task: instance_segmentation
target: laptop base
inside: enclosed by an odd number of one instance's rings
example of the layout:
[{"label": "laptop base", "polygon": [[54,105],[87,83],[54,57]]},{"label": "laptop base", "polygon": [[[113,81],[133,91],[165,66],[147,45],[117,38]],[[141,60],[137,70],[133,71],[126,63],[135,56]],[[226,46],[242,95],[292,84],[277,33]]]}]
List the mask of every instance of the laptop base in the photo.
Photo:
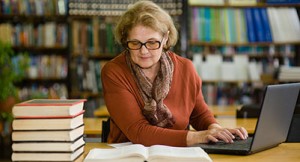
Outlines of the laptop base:
[{"label": "laptop base", "polygon": [[253,138],[254,137],[249,137],[248,139],[244,140],[237,140],[233,142],[235,143],[226,143],[222,141],[221,142],[204,144],[199,144],[193,146],[200,147],[205,151],[205,152],[213,154],[222,154],[241,155],[246,155],[250,154],[250,149]]}]

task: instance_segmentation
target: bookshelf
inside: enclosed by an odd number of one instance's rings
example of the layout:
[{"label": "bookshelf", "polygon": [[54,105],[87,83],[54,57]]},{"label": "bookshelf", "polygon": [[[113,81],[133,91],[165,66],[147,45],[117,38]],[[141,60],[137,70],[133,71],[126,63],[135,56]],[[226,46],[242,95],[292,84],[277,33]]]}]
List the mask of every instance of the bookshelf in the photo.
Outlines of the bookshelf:
[{"label": "bookshelf", "polygon": [[66,0],[34,1],[25,0],[23,1],[1,1],[0,28],[1,33],[0,40],[11,44],[15,53],[24,52],[28,53],[29,57],[29,66],[27,70],[26,78],[17,84],[19,88],[19,97],[21,101],[33,98],[68,98],[68,57],[69,53],[68,44],[68,37],[67,8]]},{"label": "bookshelf", "polygon": [[[300,65],[299,56],[300,58],[299,13],[300,3],[281,3],[279,4],[274,1],[256,1],[248,0],[241,3],[233,0],[199,1],[189,0],[188,8],[189,8],[187,24],[188,24],[188,57],[192,59],[199,73],[203,80],[203,89],[205,97],[209,104],[217,104],[221,105],[233,104],[260,103],[259,97],[265,85],[270,84],[276,84],[288,82],[300,82],[293,76],[300,75],[298,71]],[[283,70],[283,66],[292,71],[287,74],[288,78],[282,79],[280,76]],[[240,78],[243,73],[249,73],[248,77]],[[211,65],[215,62],[219,62],[219,66]],[[215,73],[218,74],[213,78],[210,76]],[[215,71],[211,71],[211,69],[219,69]]]}]

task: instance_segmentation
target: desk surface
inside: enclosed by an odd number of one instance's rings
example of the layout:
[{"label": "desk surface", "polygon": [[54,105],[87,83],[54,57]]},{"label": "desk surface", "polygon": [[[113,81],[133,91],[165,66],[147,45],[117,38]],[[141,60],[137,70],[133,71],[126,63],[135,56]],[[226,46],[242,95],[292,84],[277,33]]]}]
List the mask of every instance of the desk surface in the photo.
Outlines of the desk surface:
[{"label": "desk surface", "polygon": [[[300,157],[300,143],[283,143],[276,147],[271,149],[260,152],[250,155],[245,156],[229,155],[213,154],[209,154],[209,155],[214,162],[226,162],[230,161],[231,162],[254,162],[252,161],[259,162],[283,162],[281,161],[288,162],[292,162],[299,161]],[[82,156],[86,156],[89,150],[93,148],[109,148],[111,147],[104,143],[86,143],[84,155]]]},{"label": "desk surface", "polygon": [[84,118],[84,134],[91,135],[101,135],[102,133],[102,122],[103,120],[107,120],[107,118]]},{"label": "desk surface", "polygon": [[232,117],[236,117],[236,110],[240,109],[242,107],[237,105],[236,105],[220,106],[216,105],[213,105],[209,106],[209,107],[213,113],[216,117],[227,116]]},{"label": "desk surface", "polygon": [[[222,126],[228,128],[244,127],[248,132],[249,134],[253,134],[256,126],[257,119],[247,118],[246,119],[242,118],[229,117],[227,118],[217,118],[218,123]],[[106,118],[84,118],[84,122],[85,126],[84,133],[90,135],[88,134],[100,135],[102,132],[102,121],[108,119]]]}]

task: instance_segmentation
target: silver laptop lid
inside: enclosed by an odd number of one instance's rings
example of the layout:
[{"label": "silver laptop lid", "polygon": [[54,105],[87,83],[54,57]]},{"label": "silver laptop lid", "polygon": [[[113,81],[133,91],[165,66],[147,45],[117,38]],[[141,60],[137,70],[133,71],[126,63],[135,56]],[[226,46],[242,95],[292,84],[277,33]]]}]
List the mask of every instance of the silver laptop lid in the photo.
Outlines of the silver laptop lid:
[{"label": "silver laptop lid", "polygon": [[257,124],[251,149],[251,152],[255,152],[269,148],[279,144],[286,140],[292,118],[296,104],[299,93],[300,87],[300,83],[288,83],[290,84],[285,84],[271,85],[267,86],[262,104],[260,116]]}]

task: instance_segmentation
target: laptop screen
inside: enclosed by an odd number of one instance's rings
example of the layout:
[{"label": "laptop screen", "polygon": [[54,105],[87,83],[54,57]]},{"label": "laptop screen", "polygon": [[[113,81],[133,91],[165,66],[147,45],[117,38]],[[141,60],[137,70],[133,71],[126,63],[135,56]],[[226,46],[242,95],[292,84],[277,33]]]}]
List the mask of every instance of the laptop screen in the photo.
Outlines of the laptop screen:
[{"label": "laptop screen", "polygon": [[256,130],[254,134],[254,139],[251,150],[256,151],[263,150],[267,148],[272,147],[286,141],[287,136],[296,104],[299,92],[300,87],[300,83],[296,83],[292,84],[285,84],[273,85],[267,86],[262,104],[261,112],[259,119],[257,123]]}]

